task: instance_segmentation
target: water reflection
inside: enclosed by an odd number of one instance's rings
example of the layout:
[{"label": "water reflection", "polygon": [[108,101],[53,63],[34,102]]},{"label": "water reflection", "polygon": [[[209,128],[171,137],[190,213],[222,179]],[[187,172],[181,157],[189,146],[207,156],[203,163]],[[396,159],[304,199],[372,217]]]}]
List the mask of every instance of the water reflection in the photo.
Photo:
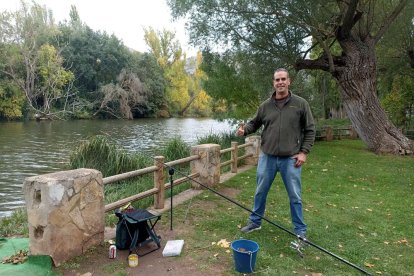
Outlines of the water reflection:
[{"label": "water reflection", "polygon": [[128,121],[113,120],[97,121],[70,121],[64,122],[60,121],[32,122],[0,122],[0,217],[10,214],[11,210],[23,205],[22,185],[24,178],[65,169],[69,160],[69,155],[79,142],[92,135],[107,134],[123,148],[130,152],[138,152],[143,151],[150,154],[157,148],[161,147],[171,138],[179,136],[190,145],[196,144],[197,138],[202,137],[210,133],[220,133],[232,131],[230,124],[226,122],[219,122],[212,119],[172,118],[170,119],[144,119]]}]

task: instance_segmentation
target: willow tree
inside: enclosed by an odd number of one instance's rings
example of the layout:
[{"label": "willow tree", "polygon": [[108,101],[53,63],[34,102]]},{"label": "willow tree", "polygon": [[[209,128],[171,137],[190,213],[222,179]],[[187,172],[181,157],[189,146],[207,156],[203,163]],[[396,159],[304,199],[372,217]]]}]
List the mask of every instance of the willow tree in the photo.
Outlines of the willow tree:
[{"label": "willow tree", "polygon": [[[396,21],[401,13],[413,13],[413,1],[405,0],[317,0],[313,1],[297,0],[259,0],[255,1],[241,0],[232,1],[220,0],[168,0],[174,17],[187,16],[189,21],[190,38],[193,44],[212,49],[217,48],[217,42],[221,43],[220,47],[226,46],[229,51],[243,51],[256,55],[260,52],[264,59],[274,59],[274,68],[281,64],[291,64],[298,70],[306,69],[327,71],[334,77],[340,88],[344,107],[354,127],[369,149],[378,153],[411,154],[414,149],[413,143],[400,132],[392,123],[381,106],[377,95],[376,78],[377,71],[376,46],[392,24]],[[322,48],[321,54],[314,58],[309,58],[309,52],[316,47]]]}]

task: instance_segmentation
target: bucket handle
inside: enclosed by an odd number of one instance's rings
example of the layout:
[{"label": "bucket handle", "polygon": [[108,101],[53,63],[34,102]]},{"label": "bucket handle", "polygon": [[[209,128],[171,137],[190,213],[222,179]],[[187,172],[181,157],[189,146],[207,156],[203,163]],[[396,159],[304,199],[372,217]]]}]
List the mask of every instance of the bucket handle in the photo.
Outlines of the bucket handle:
[{"label": "bucket handle", "polygon": [[250,271],[253,272],[252,265],[253,256],[253,252],[251,251],[250,251],[245,252],[249,255],[250,259]]}]

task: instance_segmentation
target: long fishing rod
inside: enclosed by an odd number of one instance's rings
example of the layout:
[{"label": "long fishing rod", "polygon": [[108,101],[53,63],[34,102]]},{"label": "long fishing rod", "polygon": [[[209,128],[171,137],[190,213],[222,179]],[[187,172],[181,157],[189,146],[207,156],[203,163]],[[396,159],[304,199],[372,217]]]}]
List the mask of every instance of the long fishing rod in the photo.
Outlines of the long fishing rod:
[{"label": "long fishing rod", "polygon": [[[234,204],[243,209],[249,212],[254,214],[272,225],[296,237],[300,240],[329,255],[361,272],[367,275],[373,275],[373,274],[356,265],[341,257],[316,244],[301,236],[297,235],[288,229],[276,223],[257,213],[239,203],[232,199],[207,186],[203,184],[184,173],[179,170],[175,169],[178,173],[190,180],[195,182],[204,188],[218,195]],[[164,163],[164,166],[169,169],[173,169],[173,167]],[[172,198],[172,193],[171,196]]]}]

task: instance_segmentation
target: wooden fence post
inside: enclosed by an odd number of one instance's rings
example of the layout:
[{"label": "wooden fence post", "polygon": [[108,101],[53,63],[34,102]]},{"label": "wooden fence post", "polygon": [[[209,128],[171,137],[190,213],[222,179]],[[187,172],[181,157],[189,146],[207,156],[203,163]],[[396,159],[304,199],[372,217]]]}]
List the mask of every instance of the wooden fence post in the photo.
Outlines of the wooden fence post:
[{"label": "wooden fence post", "polygon": [[350,129],[350,138],[353,139],[357,139],[358,137],[358,135],[356,131],[351,124]]},{"label": "wooden fence post", "polygon": [[165,193],[165,187],[164,166],[164,162],[165,158],[162,156],[157,156],[153,158],[155,159],[154,164],[158,169],[154,172],[154,187],[158,189],[158,193],[154,195],[154,208],[157,209],[163,209],[164,207]]},{"label": "wooden fence post", "polygon": [[332,127],[328,126],[326,128],[325,126],[326,140],[327,141],[332,141],[334,137],[334,132]]},{"label": "wooden fence post", "polygon": [[237,169],[238,157],[238,142],[231,142],[231,149],[232,147],[231,154],[231,161],[232,159],[231,168],[231,172],[233,173],[237,173],[238,167]]}]

